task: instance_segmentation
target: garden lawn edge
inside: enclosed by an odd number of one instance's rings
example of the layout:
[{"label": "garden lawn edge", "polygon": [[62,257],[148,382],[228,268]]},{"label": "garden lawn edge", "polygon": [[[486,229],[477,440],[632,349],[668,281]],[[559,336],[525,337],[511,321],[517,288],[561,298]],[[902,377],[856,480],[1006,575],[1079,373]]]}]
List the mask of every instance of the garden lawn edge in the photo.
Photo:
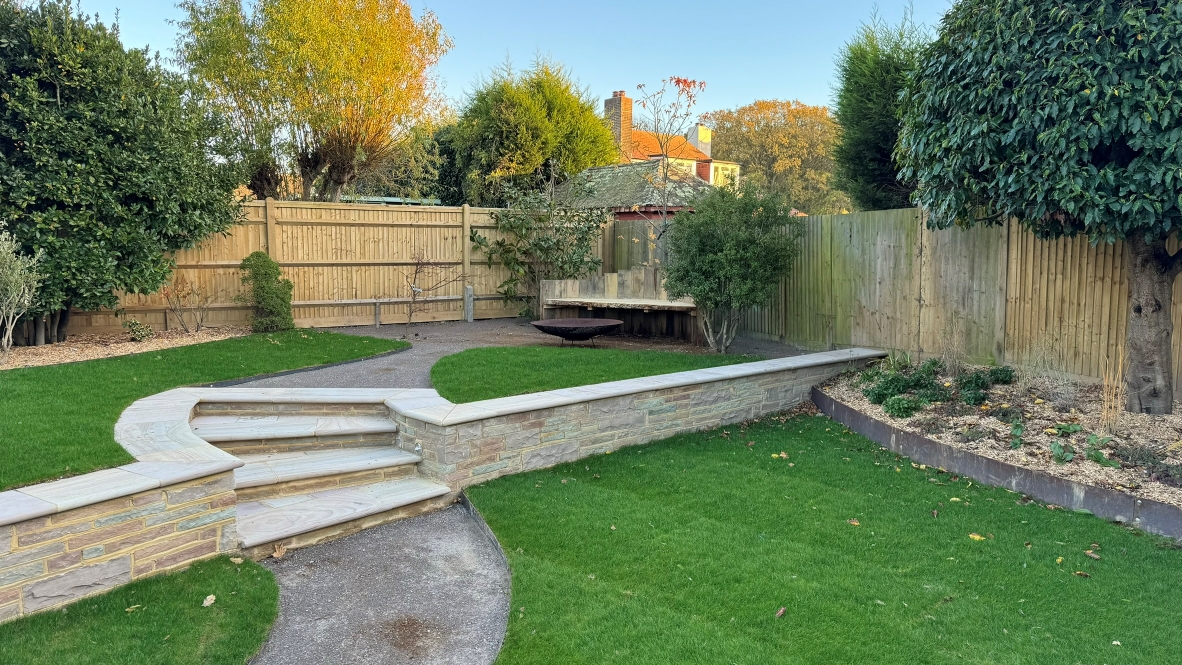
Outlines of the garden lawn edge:
[{"label": "garden lawn edge", "polygon": [[1080,483],[979,455],[941,443],[918,434],[902,430],[851,407],[826,394],[821,388],[813,387],[812,399],[822,413],[853,431],[890,450],[920,463],[974,479],[984,484],[1001,487],[1027,495],[1042,502],[1078,511],[1085,511],[1101,518],[1129,525],[1151,533],[1182,540],[1182,508],[1154,500],[1135,497],[1113,490]]}]

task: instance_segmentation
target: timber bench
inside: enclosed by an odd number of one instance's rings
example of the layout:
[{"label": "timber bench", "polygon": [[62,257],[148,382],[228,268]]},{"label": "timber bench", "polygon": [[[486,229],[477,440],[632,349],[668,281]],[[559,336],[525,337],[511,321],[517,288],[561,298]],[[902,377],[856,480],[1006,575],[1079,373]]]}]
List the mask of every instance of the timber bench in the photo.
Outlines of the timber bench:
[{"label": "timber bench", "polygon": [[696,319],[696,305],[688,298],[674,300],[669,298],[664,289],[660,270],[649,266],[580,279],[564,280],[547,280],[543,282],[541,302],[543,320],[574,318],[609,318],[624,321],[618,332],[648,336],[655,335],[678,337],[694,343],[700,343],[701,336]]}]

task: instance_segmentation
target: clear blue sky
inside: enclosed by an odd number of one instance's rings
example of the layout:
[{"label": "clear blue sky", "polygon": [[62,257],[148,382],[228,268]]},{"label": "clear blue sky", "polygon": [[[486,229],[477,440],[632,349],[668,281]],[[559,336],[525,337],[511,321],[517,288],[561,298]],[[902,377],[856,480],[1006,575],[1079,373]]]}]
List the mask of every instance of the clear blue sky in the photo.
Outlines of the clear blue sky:
[{"label": "clear blue sky", "polygon": [[[447,97],[461,100],[476,78],[508,59],[518,67],[529,65],[537,53],[547,55],[568,66],[580,83],[602,98],[619,89],[633,91],[638,83],[653,84],[673,74],[707,81],[698,106],[701,111],[735,107],[759,99],[797,99],[808,104],[829,104],[831,97],[835,54],[860,24],[869,18],[876,5],[882,18],[895,24],[902,16],[907,0],[798,0],[790,1],[600,0],[582,3],[529,0],[410,0],[417,10],[433,10],[456,45],[440,62],[439,73]],[[147,45],[168,55],[175,39],[175,28],[167,22],[180,16],[172,3],[140,0],[81,0],[82,9],[109,22],[118,8],[124,44],[137,47]],[[914,0],[915,20],[933,27],[950,4],[949,0]]]}]

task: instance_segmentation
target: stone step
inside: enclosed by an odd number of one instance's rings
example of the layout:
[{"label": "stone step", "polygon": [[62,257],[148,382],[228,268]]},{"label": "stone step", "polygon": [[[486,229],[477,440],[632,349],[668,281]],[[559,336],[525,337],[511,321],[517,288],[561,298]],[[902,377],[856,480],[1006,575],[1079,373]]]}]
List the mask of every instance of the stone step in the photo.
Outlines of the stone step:
[{"label": "stone step", "polygon": [[417,464],[422,459],[418,456],[391,446],[374,446],[340,449],[316,450],[262,454],[241,454],[236,456],[245,462],[244,466],[234,470],[235,489],[241,489],[335,475]]},{"label": "stone step", "polygon": [[388,434],[396,433],[397,425],[387,417],[379,415],[324,416],[320,415],[272,415],[254,416],[232,415],[199,415],[190,420],[190,427],[197,436],[212,444],[240,441],[273,441],[285,439],[301,439]]},{"label": "stone step", "polygon": [[444,485],[416,477],[403,479],[243,503],[237,504],[237,530],[241,547],[250,548],[340,524],[448,494],[451,490]]}]

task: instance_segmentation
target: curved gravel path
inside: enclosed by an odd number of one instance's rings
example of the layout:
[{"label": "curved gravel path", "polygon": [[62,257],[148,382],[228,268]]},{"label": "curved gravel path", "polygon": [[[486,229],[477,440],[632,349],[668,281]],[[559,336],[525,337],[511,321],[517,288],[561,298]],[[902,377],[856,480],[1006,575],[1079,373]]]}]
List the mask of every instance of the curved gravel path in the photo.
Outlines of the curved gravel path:
[{"label": "curved gravel path", "polygon": [[276,576],[280,589],[280,613],[267,643],[252,663],[261,665],[482,665],[494,662],[499,651],[508,621],[510,578],[505,558],[480,523],[459,504],[438,511],[377,527],[324,544],[292,551],[281,559],[263,562]]}]

